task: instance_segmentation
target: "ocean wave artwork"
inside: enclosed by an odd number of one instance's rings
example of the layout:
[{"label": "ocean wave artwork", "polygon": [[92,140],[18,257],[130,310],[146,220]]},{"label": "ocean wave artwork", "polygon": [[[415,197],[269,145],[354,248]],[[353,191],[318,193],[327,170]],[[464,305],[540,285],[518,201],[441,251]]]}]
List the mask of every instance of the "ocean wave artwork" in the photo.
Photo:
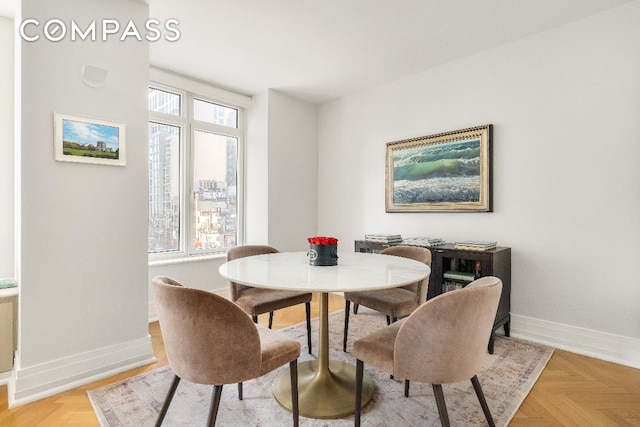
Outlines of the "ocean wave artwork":
[{"label": "ocean wave artwork", "polygon": [[470,139],[423,146],[411,147],[394,151],[393,160],[393,199],[395,204],[479,202],[481,190],[480,167],[480,138]]}]

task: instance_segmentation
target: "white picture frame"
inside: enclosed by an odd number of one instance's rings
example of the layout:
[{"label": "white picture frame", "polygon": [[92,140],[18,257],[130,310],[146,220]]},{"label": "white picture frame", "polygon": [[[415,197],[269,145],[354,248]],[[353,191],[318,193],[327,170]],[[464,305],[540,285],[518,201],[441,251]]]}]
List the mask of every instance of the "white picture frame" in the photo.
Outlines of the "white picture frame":
[{"label": "white picture frame", "polygon": [[54,117],[54,144],[55,160],[59,161],[121,166],[126,166],[126,127],[124,123],[55,112]]}]

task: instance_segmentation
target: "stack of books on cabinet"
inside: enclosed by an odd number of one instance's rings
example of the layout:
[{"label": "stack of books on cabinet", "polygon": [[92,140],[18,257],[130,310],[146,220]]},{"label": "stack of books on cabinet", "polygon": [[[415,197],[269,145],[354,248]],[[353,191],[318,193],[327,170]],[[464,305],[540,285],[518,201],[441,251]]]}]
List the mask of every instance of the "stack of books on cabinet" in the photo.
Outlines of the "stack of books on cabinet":
[{"label": "stack of books on cabinet", "polygon": [[498,243],[494,241],[460,241],[455,243],[455,249],[467,250],[484,251],[488,250],[495,249]]},{"label": "stack of books on cabinet", "polygon": [[444,245],[445,241],[441,238],[425,237],[415,237],[411,238],[407,238],[402,241],[402,244],[411,246],[430,247]]},{"label": "stack of books on cabinet", "polygon": [[395,244],[402,243],[402,239],[401,235],[397,234],[365,234],[365,241],[369,242],[373,242],[389,244]]}]

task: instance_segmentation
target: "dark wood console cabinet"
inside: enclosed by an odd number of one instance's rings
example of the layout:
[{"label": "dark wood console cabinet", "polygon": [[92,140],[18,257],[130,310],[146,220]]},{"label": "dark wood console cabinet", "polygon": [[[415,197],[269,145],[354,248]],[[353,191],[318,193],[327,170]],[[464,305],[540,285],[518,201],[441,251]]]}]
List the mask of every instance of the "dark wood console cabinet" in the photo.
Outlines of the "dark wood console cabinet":
[{"label": "dark wood console cabinet", "polygon": [[[506,337],[510,335],[510,305],[511,283],[511,248],[505,247],[498,247],[492,250],[478,251],[456,249],[452,243],[437,246],[429,247],[432,255],[432,262],[427,295],[427,300],[436,296],[455,286],[462,287],[475,278],[485,276],[495,276],[501,279],[503,283],[503,289],[493,329],[494,332],[503,326]],[[371,252],[376,253],[385,248],[395,245],[361,240],[355,240],[355,252]],[[493,333],[489,343],[489,352],[493,354]]]}]

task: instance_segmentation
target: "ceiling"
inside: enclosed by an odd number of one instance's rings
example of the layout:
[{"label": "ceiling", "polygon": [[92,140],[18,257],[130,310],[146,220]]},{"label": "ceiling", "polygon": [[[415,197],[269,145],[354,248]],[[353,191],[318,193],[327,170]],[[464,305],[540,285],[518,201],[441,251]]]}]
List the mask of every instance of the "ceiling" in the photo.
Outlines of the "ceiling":
[{"label": "ceiling", "polygon": [[[172,18],[179,20],[180,39],[176,42],[160,41],[150,43],[150,60],[152,64],[249,95],[276,89],[301,99],[318,104],[389,82],[568,23],[634,0],[282,0],[146,0],[150,8],[150,16],[163,22]],[[0,0],[0,15],[12,15],[19,0]]]},{"label": "ceiling", "polygon": [[150,43],[150,59],[153,64],[209,81],[251,95],[272,88],[315,103],[321,103],[385,83],[537,33],[541,32],[628,2],[623,0],[235,0],[148,0],[151,17],[161,19],[175,18],[180,21],[181,39],[177,42]]}]

